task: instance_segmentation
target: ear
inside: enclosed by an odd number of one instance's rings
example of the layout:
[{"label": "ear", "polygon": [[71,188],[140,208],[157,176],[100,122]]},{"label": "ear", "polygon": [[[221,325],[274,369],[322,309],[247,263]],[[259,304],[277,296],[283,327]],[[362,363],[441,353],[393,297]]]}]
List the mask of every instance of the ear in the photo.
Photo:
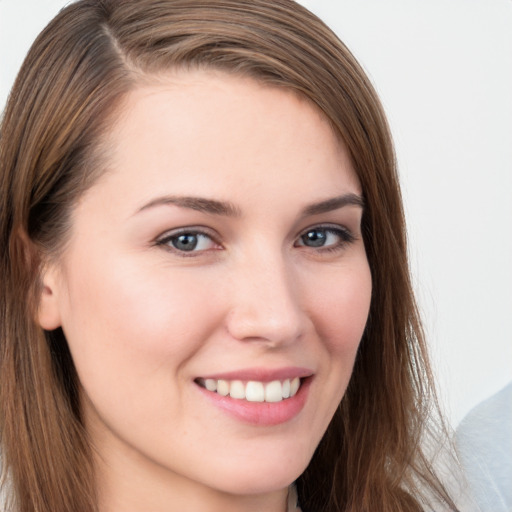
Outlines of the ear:
[{"label": "ear", "polygon": [[58,296],[58,276],[57,270],[53,267],[44,269],[42,279],[42,286],[37,313],[37,320],[40,326],[46,330],[53,330],[61,326],[61,317]]}]

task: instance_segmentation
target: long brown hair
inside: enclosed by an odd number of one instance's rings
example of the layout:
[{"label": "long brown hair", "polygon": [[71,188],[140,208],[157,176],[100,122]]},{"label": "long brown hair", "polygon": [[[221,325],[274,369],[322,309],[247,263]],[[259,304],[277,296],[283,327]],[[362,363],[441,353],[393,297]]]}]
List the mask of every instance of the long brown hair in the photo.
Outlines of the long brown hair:
[{"label": "long brown hair", "polygon": [[424,340],[409,277],[404,219],[391,137],[381,105],[368,78],[344,44],[315,16],[291,0],[80,0],[61,11],[36,40],[25,61],[9,97],[0,132],[0,281],[2,285],[0,308],[0,438],[4,466],[18,511],[59,512],[97,510],[91,448],[81,420],[77,378],[62,330],[44,332],[35,321],[41,267],[65,245],[71,211],[79,196],[102,174],[102,139],[128,91],[163,71],[179,68],[213,68],[254,78],[268,84],[293,90],[310,100],[323,112],[348,148],[364,194],[363,234],[374,285],[369,317],[349,387],[310,464],[296,484],[304,512],[422,511],[425,488],[443,503],[452,504],[422,450],[422,435],[436,403]]}]

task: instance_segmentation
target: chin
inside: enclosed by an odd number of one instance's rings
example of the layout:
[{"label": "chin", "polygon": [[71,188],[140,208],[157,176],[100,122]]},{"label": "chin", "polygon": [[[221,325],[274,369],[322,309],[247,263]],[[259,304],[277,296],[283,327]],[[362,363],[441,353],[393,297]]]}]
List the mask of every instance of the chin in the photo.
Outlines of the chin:
[{"label": "chin", "polygon": [[[239,465],[231,470],[225,472],[221,482],[218,477],[216,483],[212,486],[223,490],[224,492],[235,495],[254,495],[275,492],[288,487],[303,473],[309,464],[310,458],[297,460],[292,457],[283,457],[282,460],[270,464],[246,464],[242,466]],[[219,472],[216,477],[220,476]]]}]

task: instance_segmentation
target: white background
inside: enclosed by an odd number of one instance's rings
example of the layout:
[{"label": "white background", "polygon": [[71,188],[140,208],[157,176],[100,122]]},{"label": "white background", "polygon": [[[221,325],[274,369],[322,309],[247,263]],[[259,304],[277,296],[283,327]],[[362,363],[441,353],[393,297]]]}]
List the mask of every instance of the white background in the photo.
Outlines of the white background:
[{"label": "white background", "polygon": [[[410,254],[414,280],[439,382],[440,393],[451,423],[455,426],[474,405],[500,389],[512,378],[512,0],[301,0],[304,4],[325,20],[351,49],[366,69],[380,94],[389,118],[396,143],[410,237]],[[4,105],[9,90],[23,58],[36,35],[65,2],[61,0],[0,0],[0,109]]]}]

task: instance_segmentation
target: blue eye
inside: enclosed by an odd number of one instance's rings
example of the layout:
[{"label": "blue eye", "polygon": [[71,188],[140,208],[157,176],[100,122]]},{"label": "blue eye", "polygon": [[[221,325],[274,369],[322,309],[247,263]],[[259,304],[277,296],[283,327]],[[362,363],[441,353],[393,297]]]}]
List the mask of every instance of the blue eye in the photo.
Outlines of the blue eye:
[{"label": "blue eye", "polygon": [[311,248],[318,248],[335,249],[353,241],[354,237],[346,230],[341,228],[327,227],[316,227],[308,230],[300,236],[297,242],[297,246],[303,246]]},{"label": "blue eye", "polygon": [[184,231],[166,236],[158,241],[158,245],[163,245],[182,253],[188,253],[204,251],[215,248],[217,245],[210,236],[204,233],[190,230],[192,231]]}]

